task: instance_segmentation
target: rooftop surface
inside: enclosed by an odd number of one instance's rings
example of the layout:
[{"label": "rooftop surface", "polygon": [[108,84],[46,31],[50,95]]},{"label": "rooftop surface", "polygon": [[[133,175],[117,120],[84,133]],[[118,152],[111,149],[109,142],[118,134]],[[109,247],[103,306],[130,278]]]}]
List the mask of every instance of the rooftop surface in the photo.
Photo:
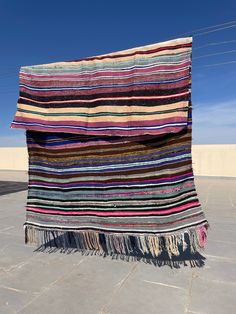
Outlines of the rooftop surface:
[{"label": "rooftop surface", "polygon": [[[203,254],[205,266],[199,267],[194,267],[189,264],[176,268],[166,263],[158,265],[148,264],[141,261],[124,261],[108,257],[84,255],[78,252],[72,254],[35,252],[35,248],[24,244],[24,238],[23,225],[25,217],[24,208],[27,194],[26,190],[0,196],[0,314],[10,313],[33,314],[41,313],[96,314],[154,314],[158,313],[177,314],[191,313],[196,314],[235,314],[236,299],[236,179],[196,177],[195,182],[201,203],[211,226],[207,246]],[[9,189],[10,181],[27,182],[27,172],[0,171],[1,190]],[[17,185],[13,184],[13,192]]]}]

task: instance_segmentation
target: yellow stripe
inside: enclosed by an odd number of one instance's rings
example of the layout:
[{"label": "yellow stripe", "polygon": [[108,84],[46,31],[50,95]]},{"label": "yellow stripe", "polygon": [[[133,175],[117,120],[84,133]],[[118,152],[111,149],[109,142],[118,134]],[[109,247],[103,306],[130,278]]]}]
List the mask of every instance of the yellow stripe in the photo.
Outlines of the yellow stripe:
[{"label": "yellow stripe", "polygon": [[178,102],[171,104],[159,105],[154,108],[155,107],[137,106],[101,106],[89,108],[83,108],[79,107],[73,108],[41,108],[29,105],[18,103],[18,108],[21,109],[35,111],[42,113],[73,113],[73,112],[77,113],[81,113],[92,114],[104,112],[121,113],[126,113],[128,114],[134,112],[148,112],[159,111],[177,109],[184,108],[188,108],[188,101],[180,101],[182,102]]},{"label": "yellow stripe", "polygon": [[125,116],[126,117],[118,116],[92,117],[70,116],[51,116],[49,117],[43,116],[39,114],[31,114],[22,112],[18,112],[17,111],[16,116],[20,117],[29,118],[34,118],[40,117],[40,119],[50,121],[75,121],[90,122],[88,123],[95,122],[116,122],[145,121],[157,119],[157,120],[176,117],[187,117],[187,111],[185,112],[177,112],[162,114],[157,114],[145,116],[139,116],[135,115]]}]

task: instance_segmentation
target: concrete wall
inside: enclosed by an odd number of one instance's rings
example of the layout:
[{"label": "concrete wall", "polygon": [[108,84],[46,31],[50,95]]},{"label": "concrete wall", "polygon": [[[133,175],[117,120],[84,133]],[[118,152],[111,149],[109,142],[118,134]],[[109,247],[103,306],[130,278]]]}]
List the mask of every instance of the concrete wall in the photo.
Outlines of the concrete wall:
[{"label": "concrete wall", "polygon": [[[193,166],[194,174],[200,176],[215,176],[232,177],[236,177],[236,144],[222,145],[193,145],[192,149],[193,161]],[[0,170],[27,170],[28,164],[27,148],[0,148]]]},{"label": "concrete wall", "polygon": [[213,144],[209,145],[193,145],[192,151],[193,165],[194,174],[202,176],[215,176],[232,177],[236,177],[236,144]]},{"label": "concrete wall", "polygon": [[23,147],[0,147],[0,170],[27,170],[28,164],[28,157],[27,148]]}]

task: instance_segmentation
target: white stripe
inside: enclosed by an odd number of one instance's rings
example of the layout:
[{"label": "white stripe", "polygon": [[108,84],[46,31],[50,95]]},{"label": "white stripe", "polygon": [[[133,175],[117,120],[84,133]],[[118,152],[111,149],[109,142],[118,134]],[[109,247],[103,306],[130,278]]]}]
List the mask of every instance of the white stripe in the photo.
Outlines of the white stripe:
[{"label": "white stripe", "polygon": [[145,126],[139,127],[112,127],[96,128],[88,127],[90,128],[72,126],[66,125],[47,125],[39,123],[31,123],[14,121],[12,124],[21,125],[27,125],[40,126],[46,128],[59,128],[80,129],[89,130],[94,131],[92,130],[98,131],[114,129],[117,130],[129,130],[148,129],[160,129],[171,126],[181,126],[186,125],[186,122],[161,125],[162,126],[157,126],[143,127]]},{"label": "white stripe", "polygon": [[[191,175],[186,178],[178,180],[177,180],[173,182],[168,181],[159,183],[149,183],[133,185],[133,186],[138,187],[142,187],[155,185],[159,186],[166,185],[173,183],[178,183],[182,182],[187,179],[191,179],[195,178]],[[36,179],[32,179],[33,178],[40,178],[41,181],[52,183],[73,183],[78,181],[64,180],[57,179],[57,181],[55,182],[51,180],[52,181],[45,180],[45,181],[39,176],[33,176],[31,175],[31,180],[38,180]],[[104,184],[106,185],[102,187],[96,186],[91,186],[92,190],[94,187],[97,188],[105,189],[108,187],[130,187],[130,185],[112,185]],[[41,185],[29,185],[32,186],[37,186],[41,187]],[[87,188],[89,189],[91,187],[87,186],[86,185],[86,190]],[[75,187],[78,188],[78,187],[79,186]]]},{"label": "white stripe", "polygon": [[[205,224],[205,219],[202,219],[198,221],[194,221],[193,223],[183,225],[183,226],[170,229],[163,229],[160,234],[160,229],[156,230],[151,229],[150,232],[151,235],[154,232],[156,232],[158,236],[158,234],[163,235],[163,233],[167,232],[167,233],[171,232],[176,231],[179,233],[189,232],[188,231],[188,229],[195,225],[195,224],[200,223]],[[79,228],[82,230],[85,228],[89,228],[98,229],[102,234],[102,230],[107,230],[114,234],[113,230],[114,231],[125,231],[125,229],[108,228],[104,227],[89,226],[84,225]],[[26,223],[32,224],[36,226],[53,228],[55,229],[68,228],[68,226],[60,225],[61,226],[55,225],[48,225],[36,223],[35,222],[33,223],[27,220],[26,219]],[[143,233],[144,230],[134,229],[132,227],[132,231],[126,233],[126,235],[130,233],[132,235],[134,235],[133,231],[134,232],[139,232],[142,234],[146,235],[149,233]],[[78,227],[72,227],[70,228],[65,230],[65,231],[72,230],[78,230]],[[181,229],[185,229],[183,228],[187,228],[187,230],[181,230]],[[195,227],[199,227],[199,224],[198,226]]]},{"label": "white stripe", "polygon": [[[109,211],[113,208],[115,207],[118,211],[135,210],[132,208],[128,208],[130,207],[124,208],[119,208],[113,205],[117,203],[118,202],[126,202],[126,200],[114,201],[110,201],[111,203],[110,208],[99,208],[97,209],[93,207],[84,209],[82,204],[81,206],[80,203],[86,201],[86,197],[79,202],[74,203],[70,202],[69,204],[65,202],[61,202],[65,205],[70,205],[72,204],[76,206],[77,204],[78,208],[77,209],[75,208],[71,208],[70,211],[81,209],[87,210],[98,211],[104,212],[102,211]],[[53,209],[51,210],[64,209],[66,208],[55,205],[58,203],[61,203],[58,199],[52,200],[48,200],[46,201],[39,198],[33,198],[29,200],[31,201],[29,202],[35,202],[40,203],[42,202],[43,206],[39,205],[29,204],[28,207],[30,207],[37,208],[38,206],[46,209],[51,208],[49,203],[53,203]],[[197,201],[197,200],[196,196],[193,196],[186,199],[175,202],[170,202],[172,203],[164,205],[156,203],[153,208],[147,205],[148,206],[144,208],[145,211],[148,210],[161,210],[167,208],[171,206],[177,206],[187,201]],[[136,199],[133,201],[139,202],[139,204],[142,205],[140,202],[145,202],[148,204],[146,200],[144,199]],[[108,204],[108,202],[99,202],[99,204]],[[150,202],[154,202],[154,200],[147,200]],[[141,210],[139,207],[138,211],[142,211],[142,207]],[[87,201],[88,205],[91,201]],[[161,205],[160,209],[157,206]],[[73,201],[73,199],[70,200]],[[46,203],[45,205],[43,204]]]}]

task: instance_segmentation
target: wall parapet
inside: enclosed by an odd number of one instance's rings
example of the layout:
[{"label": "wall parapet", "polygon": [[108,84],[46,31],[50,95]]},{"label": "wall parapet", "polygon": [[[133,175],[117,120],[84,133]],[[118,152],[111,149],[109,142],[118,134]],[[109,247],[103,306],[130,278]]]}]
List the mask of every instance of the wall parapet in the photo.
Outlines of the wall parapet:
[{"label": "wall parapet", "polygon": [[[192,145],[193,170],[195,175],[198,176],[207,176],[230,177],[236,177],[236,144],[204,144],[200,145]],[[18,170],[27,171],[28,167],[28,155],[26,147],[0,147],[0,170]]]}]

